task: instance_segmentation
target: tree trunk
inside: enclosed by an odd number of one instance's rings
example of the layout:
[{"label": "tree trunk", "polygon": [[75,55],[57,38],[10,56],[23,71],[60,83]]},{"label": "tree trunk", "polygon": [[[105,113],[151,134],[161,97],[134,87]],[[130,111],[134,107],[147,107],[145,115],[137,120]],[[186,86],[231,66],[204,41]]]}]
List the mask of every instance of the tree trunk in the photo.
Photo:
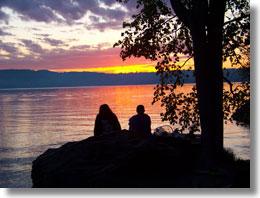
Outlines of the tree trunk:
[{"label": "tree trunk", "polygon": [[211,93],[212,95],[212,107],[213,115],[212,117],[213,121],[212,131],[214,139],[213,142],[214,149],[217,153],[223,150],[223,91],[223,79],[222,56],[222,52],[223,30],[225,7],[225,0],[211,0],[209,6],[209,20],[207,25],[208,29],[208,34],[209,58],[211,70],[210,76],[211,80],[210,82],[212,89]]},{"label": "tree trunk", "polygon": [[[206,10],[202,10],[203,6],[197,2],[196,6],[194,5],[192,11],[190,29],[192,37],[193,43],[194,57],[195,71],[196,83],[198,95],[199,111],[200,115],[201,131],[202,144],[204,149],[208,154],[212,152],[212,143],[213,137],[211,132],[212,124],[211,105],[212,105],[211,101],[212,99],[210,93],[211,89],[209,83],[210,79],[209,72],[210,69],[208,65],[208,47],[206,27],[206,17],[202,14]],[[203,9],[207,9],[207,7]],[[211,155],[206,155],[209,156]]]},{"label": "tree trunk", "polygon": [[188,26],[191,32],[193,43],[196,83],[198,94],[199,107],[202,139],[202,143],[204,150],[209,158],[214,157],[216,153],[222,151],[223,147],[223,81],[222,58],[222,31],[224,20],[225,0],[194,0],[190,9],[185,11],[185,8],[179,0],[171,0],[172,5],[175,12],[184,23],[184,24]]},{"label": "tree trunk", "polygon": [[225,4],[224,0],[213,0],[209,2],[207,21],[201,18],[198,18],[205,7],[193,7],[198,10],[193,10],[193,14],[197,16],[197,17],[194,16],[191,22],[191,30],[193,42],[194,54],[195,69],[197,89],[198,91],[200,116],[202,133],[202,144],[210,157],[218,152],[222,151],[223,147],[223,81],[222,58],[222,29],[224,21],[224,12]]}]

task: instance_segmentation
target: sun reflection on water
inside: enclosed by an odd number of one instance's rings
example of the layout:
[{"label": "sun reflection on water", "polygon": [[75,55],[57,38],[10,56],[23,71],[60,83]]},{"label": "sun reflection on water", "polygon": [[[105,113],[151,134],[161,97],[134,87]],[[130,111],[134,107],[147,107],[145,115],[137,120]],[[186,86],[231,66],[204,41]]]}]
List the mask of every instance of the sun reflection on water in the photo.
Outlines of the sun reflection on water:
[{"label": "sun reflection on water", "polygon": [[[162,123],[160,116],[162,109],[159,103],[152,105],[153,91],[153,85],[132,85],[130,86],[110,86],[96,87],[74,88],[50,89],[6,91],[1,91],[0,98],[0,159],[1,163],[0,172],[0,176],[5,174],[7,171],[11,171],[8,177],[5,181],[0,182],[0,186],[15,186],[24,185],[28,187],[31,185],[30,176],[31,161],[41,153],[50,147],[55,148],[69,141],[75,141],[83,139],[93,135],[93,129],[95,118],[101,104],[107,103],[117,116],[121,124],[122,128],[128,129],[128,121],[131,116],[135,114],[136,105],[144,104],[147,113],[151,116],[152,122],[152,129],[168,123]],[[250,154],[249,152],[250,138],[247,128],[239,127],[234,124],[227,124],[225,127],[225,146],[234,150],[239,157],[245,158],[249,158]],[[187,92],[191,90],[192,85],[185,85],[178,91]],[[23,178],[20,182],[17,175]],[[21,181],[26,182],[21,185]],[[18,174],[10,174],[16,172]]]}]

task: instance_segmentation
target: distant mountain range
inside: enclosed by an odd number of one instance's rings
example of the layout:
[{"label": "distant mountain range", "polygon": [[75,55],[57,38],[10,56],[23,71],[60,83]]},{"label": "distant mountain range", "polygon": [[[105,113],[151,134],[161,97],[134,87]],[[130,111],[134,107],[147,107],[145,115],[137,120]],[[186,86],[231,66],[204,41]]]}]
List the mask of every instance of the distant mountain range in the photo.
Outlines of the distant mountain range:
[{"label": "distant mountain range", "polygon": [[[69,72],[61,73],[53,72],[46,70],[32,71],[34,70],[0,70],[0,89],[23,88],[33,88],[56,87],[64,87],[87,86],[112,85],[123,85],[146,84],[155,84],[159,82],[159,77],[154,73],[141,73],[119,74],[109,74],[89,72]],[[236,82],[240,82],[245,80],[242,74],[244,70],[232,69],[228,69],[224,71],[224,75],[228,77],[230,81]],[[185,83],[194,83],[195,81],[191,71],[184,71],[185,76]]]}]

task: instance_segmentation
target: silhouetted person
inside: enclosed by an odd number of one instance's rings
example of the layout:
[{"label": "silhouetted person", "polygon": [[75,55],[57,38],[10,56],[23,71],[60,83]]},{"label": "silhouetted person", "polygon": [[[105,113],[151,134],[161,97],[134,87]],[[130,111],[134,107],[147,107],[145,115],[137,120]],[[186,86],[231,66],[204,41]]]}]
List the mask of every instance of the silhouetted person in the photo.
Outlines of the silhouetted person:
[{"label": "silhouetted person", "polygon": [[137,114],[133,116],[129,119],[129,131],[133,132],[135,135],[140,136],[149,136],[151,133],[151,121],[150,116],[149,116],[143,112],[145,112],[145,109],[143,105],[138,105],[136,110],[137,112]]},{"label": "silhouetted person", "polygon": [[112,133],[121,130],[121,127],[117,117],[112,111],[107,104],[104,104],[100,106],[99,112],[97,115],[95,122],[94,132],[94,136],[98,136],[100,135]]}]

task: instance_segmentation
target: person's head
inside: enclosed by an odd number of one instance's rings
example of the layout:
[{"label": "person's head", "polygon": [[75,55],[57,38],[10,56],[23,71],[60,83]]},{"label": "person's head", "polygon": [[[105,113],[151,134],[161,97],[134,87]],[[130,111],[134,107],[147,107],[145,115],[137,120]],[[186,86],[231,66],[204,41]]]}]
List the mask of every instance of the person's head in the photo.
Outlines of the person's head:
[{"label": "person's head", "polygon": [[142,105],[138,105],[136,109],[137,113],[140,114],[144,114],[145,110],[144,106]]},{"label": "person's head", "polygon": [[107,104],[102,104],[99,109],[99,115],[107,117],[105,116],[109,116],[113,114],[112,110],[110,108]]}]

